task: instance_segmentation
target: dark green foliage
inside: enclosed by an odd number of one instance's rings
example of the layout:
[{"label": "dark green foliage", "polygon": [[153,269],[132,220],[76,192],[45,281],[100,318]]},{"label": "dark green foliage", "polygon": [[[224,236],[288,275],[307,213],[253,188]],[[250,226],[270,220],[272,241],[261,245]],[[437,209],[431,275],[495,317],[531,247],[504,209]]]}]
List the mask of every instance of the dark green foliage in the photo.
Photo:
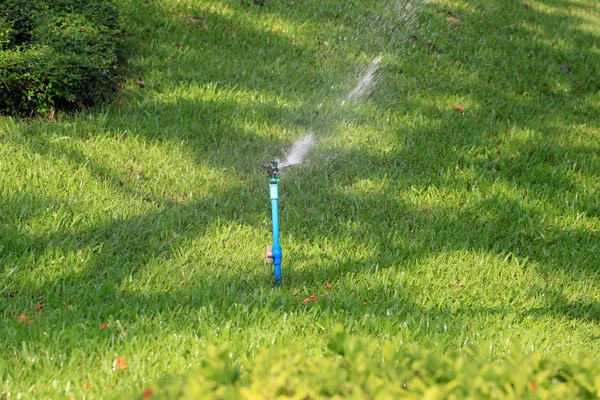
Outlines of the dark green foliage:
[{"label": "dark green foliage", "polygon": [[8,45],[12,29],[11,27],[4,17],[0,16],[0,49],[3,49]]},{"label": "dark green foliage", "polygon": [[0,112],[27,116],[47,114],[54,107],[67,109],[93,105],[108,101],[114,89],[121,42],[118,11],[109,0],[100,0],[91,2],[79,0],[45,1],[10,0],[5,2],[0,10],[0,78],[3,89],[0,93]]}]

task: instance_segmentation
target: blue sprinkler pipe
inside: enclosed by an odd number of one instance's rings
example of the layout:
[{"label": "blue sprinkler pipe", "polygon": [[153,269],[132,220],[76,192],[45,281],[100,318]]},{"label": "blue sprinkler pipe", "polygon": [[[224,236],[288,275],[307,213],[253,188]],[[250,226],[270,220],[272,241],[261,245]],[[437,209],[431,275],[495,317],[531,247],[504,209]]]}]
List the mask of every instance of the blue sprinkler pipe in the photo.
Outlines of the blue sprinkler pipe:
[{"label": "blue sprinkler pipe", "polygon": [[282,255],[282,251],[279,239],[278,203],[278,183],[270,183],[269,187],[270,189],[270,194],[272,214],[272,228],[273,236],[272,255],[274,267],[274,276],[275,286],[280,286],[282,282],[281,267]]},{"label": "blue sprinkler pipe", "polygon": [[270,194],[272,217],[272,222],[273,244],[271,250],[271,254],[267,254],[267,258],[271,258],[274,265],[274,276],[275,286],[280,286],[282,282],[281,266],[282,256],[282,251],[279,239],[278,199],[278,184],[280,180],[278,174],[279,170],[278,169],[279,159],[275,159],[267,165],[263,166],[268,171],[267,173],[270,178],[270,182],[269,186]]}]

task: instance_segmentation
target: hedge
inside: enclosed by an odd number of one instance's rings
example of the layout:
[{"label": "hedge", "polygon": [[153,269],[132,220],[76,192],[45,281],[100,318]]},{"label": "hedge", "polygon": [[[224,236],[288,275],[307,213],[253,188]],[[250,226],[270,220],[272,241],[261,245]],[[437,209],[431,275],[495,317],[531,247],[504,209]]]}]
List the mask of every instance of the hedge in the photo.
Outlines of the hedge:
[{"label": "hedge", "polygon": [[116,88],[117,68],[122,55],[122,43],[118,9],[108,0],[87,1],[83,0],[4,0],[0,13],[0,83],[3,87],[0,93],[0,113],[25,116],[42,115],[49,113],[52,108],[72,109],[96,105],[108,101]]},{"label": "hedge", "polygon": [[389,343],[381,346],[374,342],[349,338],[338,328],[329,341],[329,353],[314,357],[307,356],[306,349],[294,345],[264,349],[241,369],[232,360],[230,352],[225,348],[208,347],[204,361],[198,369],[183,376],[170,378],[132,394],[131,398],[176,399],[319,399],[323,398],[422,399],[550,399],[570,398],[593,399],[600,397],[600,364],[589,355],[543,357],[537,352],[525,353],[520,351],[518,345],[512,342],[498,361],[492,361],[488,349],[467,349],[460,352],[443,352],[433,346],[409,349],[400,345]]}]

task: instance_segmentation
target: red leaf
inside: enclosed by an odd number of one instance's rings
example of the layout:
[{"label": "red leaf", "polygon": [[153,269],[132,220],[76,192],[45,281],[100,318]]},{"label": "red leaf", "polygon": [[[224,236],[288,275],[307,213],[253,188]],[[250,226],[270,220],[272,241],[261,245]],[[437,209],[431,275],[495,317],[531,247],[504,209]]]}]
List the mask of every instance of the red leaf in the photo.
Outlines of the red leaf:
[{"label": "red leaf", "polygon": [[121,370],[125,370],[127,366],[126,365],[126,358],[127,357],[124,356],[120,357],[115,360],[115,364],[114,364],[116,368]]},{"label": "red leaf", "polygon": [[304,305],[307,306],[314,302],[316,302],[318,301],[318,297],[315,295],[311,295],[310,297],[305,299],[303,302]]},{"label": "red leaf", "polygon": [[19,323],[31,324],[34,320],[33,318],[29,318],[26,314],[19,314],[17,315]]},{"label": "red leaf", "polygon": [[99,328],[102,329],[104,329],[111,326],[112,325],[104,323],[102,324],[101,324]]},{"label": "red leaf", "polygon": [[142,398],[149,398],[153,396],[153,391],[150,389],[146,389],[142,394]]},{"label": "red leaf", "polygon": [[448,17],[450,18],[447,18],[447,21],[451,23],[452,25],[457,26],[460,24],[460,20],[456,18],[452,17]]}]

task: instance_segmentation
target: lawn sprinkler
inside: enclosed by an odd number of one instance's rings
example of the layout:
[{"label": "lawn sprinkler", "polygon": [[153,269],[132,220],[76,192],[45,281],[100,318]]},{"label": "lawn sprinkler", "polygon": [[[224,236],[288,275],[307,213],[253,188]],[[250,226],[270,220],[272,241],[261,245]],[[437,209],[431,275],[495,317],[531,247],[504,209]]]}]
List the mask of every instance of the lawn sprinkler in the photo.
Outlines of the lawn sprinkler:
[{"label": "lawn sprinkler", "polygon": [[273,245],[267,247],[266,257],[267,263],[274,263],[274,276],[275,286],[280,286],[282,282],[281,269],[282,252],[279,240],[278,202],[278,184],[280,180],[279,175],[279,159],[275,159],[262,166],[267,172],[267,176],[270,178],[269,185],[271,203],[272,221]]}]

